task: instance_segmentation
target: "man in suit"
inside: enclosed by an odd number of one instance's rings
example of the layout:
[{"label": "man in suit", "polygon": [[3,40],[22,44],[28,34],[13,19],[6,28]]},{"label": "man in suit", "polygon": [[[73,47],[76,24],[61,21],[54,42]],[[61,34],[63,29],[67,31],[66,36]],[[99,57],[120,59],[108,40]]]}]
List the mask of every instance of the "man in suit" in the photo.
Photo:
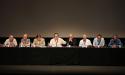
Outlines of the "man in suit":
[{"label": "man in suit", "polygon": [[68,47],[75,46],[76,46],[76,40],[73,35],[74,34],[69,34],[69,37],[67,41],[67,45]]}]

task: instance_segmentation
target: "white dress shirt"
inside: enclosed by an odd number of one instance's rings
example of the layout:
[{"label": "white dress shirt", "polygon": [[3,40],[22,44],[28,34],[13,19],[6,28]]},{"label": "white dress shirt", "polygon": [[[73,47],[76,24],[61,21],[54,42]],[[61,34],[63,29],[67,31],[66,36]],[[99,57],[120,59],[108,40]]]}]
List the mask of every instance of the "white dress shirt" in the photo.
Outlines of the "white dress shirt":
[{"label": "white dress shirt", "polygon": [[5,47],[16,47],[17,46],[17,42],[16,39],[13,39],[13,41],[11,43],[9,39],[7,39],[4,44]]},{"label": "white dress shirt", "polygon": [[55,40],[54,38],[50,40],[50,42],[49,46],[54,47],[62,47],[62,44],[66,44],[66,43],[62,38],[58,38],[58,40]]},{"label": "white dress shirt", "polygon": [[80,40],[79,45],[79,47],[83,47],[87,48],[87,47],[92,45],[91,41],[89,39],[85,39],[87,40],[85,41],[82,40],[84,39]]}]

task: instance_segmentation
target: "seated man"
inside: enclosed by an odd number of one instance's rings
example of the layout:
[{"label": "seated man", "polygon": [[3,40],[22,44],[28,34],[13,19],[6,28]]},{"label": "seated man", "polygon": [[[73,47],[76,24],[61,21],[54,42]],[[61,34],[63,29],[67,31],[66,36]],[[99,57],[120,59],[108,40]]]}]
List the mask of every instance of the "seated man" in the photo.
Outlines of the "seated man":
[{"label": "seated man", "polygon": [[122,43],[120,39],[119,39],[117,35],[114,35],[112,39],[110,41],[108,45],[110,48],[121,48],[122,47]]},{"label": "seated man", "polygon": [[58,33],[54,33],[54,38],[51,39],[49,45],[51,47],[62,47],[63,44],[67,44],[66,43],[62,38],[60,38]]},{"label": "seated man", "polygon": [[71,33],[70,35],[69,33],[69,37],[67,41],[67,45],[68,47],[75,46],[76,46],[76,41]]},{"label": "seated man", "polygon": [[10,35],[8,39],[5,41],[4,46],[5,47],[16,47],[17,46],[17,42],[15,38],[14,39],[13,35]]},{"label": "seated man", "polygon": [[33,42],[32,47],[45,47],[45,39],[40,36],[42,35],[37,35]]},{"label": "seated man", "polygon": [[30,47],[30,39],[28,39],[28,35],[26,34],[24,34],[22,39],[21,40],[20,47]]},{"label": "seated man", "polygon": [[103,36],[99,34],[95,37],[97,38],[94,38],[93,45],[95,48],[103,48],[105,44],[105,41],[103,37],[101,37]]},{"label": "seated man", "polygon": [[87,35],[85,34],[83,34],[83,38],[84,39],[80,40],[79,45],[79,47],[87,48],[92,47],[92,44],[90,40],[88,38],[87,40]]}]

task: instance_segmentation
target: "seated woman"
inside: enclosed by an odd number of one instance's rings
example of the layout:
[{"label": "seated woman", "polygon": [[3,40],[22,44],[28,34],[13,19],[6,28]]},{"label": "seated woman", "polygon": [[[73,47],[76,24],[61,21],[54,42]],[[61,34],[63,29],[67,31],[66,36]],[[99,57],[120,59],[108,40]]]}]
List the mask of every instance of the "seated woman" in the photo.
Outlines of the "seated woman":
[{"label": "seated woman", "polygon": [[52,47],[62,47],[64,46],[62,45],[67,43],[61,38],[60,38],[58,33],[54,33],[54,37],[50,40],[49,46]]},{"label": "seated woman", "polygon": [[12,36],[14,35],[10,35],[8,39],[5,41],[4,46],[5,47],[16,47],[18,45],[16,39]]},{"label": "seated woman", "polygon": [[22,39],[21,40],[20,47],[30,47],[30,39],[28,39],[28,35],[26,34],[24,34]]},{"label": "seated woman", "polygon": [[32,47],[45,47],[45,39],[40,36],[42,35],[37,35],[33,42]]},{"label": "seated woman", "polygon": [[108,45],[110,48],[121,48],[122,47],[122,43],[120,39],[119,39],[117,35],[114,35],[112,39],[110,41]]},{"label": "seated woman", "polygon": [[92,46],[92,44],[90,40],[88,38],[87,40],[87,35],[85,34],[83,34],[83,38],[84,39],[80,40],[79,45],[79,47],[87,48],[91,48]]},{"label": "seated woman", "polygon": [[71,33],[70,35],[69,33],[69,37],[67,41],[67,45],[68,47],[75,46],[76,46],[76,41]]},{"label": "seated woman", "polygon": [[94,38],[93,45],[95,48],[104,48],[105,42],[104,37],[103,39],[102,35],[99,34]]}]

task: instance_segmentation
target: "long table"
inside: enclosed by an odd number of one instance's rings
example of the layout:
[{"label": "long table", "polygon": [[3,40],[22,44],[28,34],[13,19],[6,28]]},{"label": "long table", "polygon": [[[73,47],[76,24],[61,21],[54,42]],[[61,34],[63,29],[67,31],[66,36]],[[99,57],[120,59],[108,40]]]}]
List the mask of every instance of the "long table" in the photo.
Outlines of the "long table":
[{"label": "long table", "polygon": [[125,66],[125,60],[124,62],[125,56],[125,54],[124,49],[121,48],[120,50],[116,49],[107,48],[103,49],[99,49],[89,48],[90,49],[84,48],[75,47],[67,48],[68,47],[60,48],[53,48],[47,47],[45,48],[0,48],[0,65],[63,65],[67,66],[71,65],[86,66]]}]

